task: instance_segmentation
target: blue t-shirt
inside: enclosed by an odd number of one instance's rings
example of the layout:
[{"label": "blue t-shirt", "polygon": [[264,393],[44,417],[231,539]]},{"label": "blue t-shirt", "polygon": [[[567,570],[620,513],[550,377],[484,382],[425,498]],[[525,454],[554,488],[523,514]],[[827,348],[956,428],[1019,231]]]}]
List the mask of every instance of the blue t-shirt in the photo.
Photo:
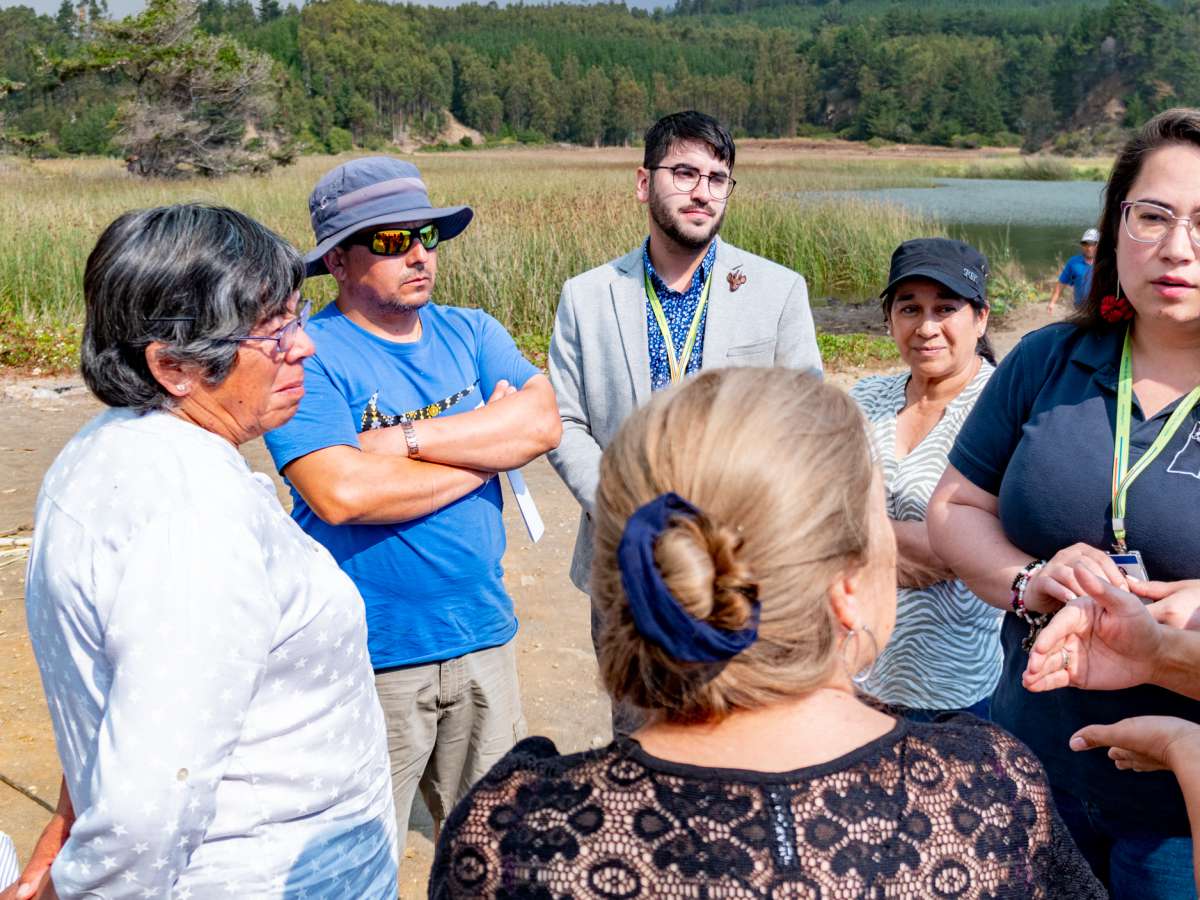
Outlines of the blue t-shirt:
[{"label": "blue t-shirt", "polygon": [[[319,518],[293,487],[293,516],[304,531],[324,545],[357,586],[365,601],[369,651],[374,669],[447,659],[508,642],[518,628],[511,601],[503,586],[501,562],[505,548],[501,489],[497,478],[426,517],[389,525],[330,525]],[[422,335],[415,343],[396,343],[376,336],[355,325],[332,304],[312,319],[307,330],[318,351],[305,362],[305,395],[294,419],[264,437],[278,469],[315,450],[338,445],[359,446],[357,434],[366,429],[396,425],[403,415],[413,420],[470,411],[482,404],[502,378],[518,388],[539,371],[523,357],[501,324],[481,310],[429,304],[421,309]]]},{"label": "blue t-shirt", "polygon": [[1072,287],[1074,292],[1074,302],[1076,306],[1081,306],[1085,301],[1090,290],[1093,268],[1092,264],[1087,262],[1082,254],[1076,254],[1068,260],[1058,278],[1059,283]]},{"label": "blue t-shirt", "polygon": [[[1124,328],[1085,331],[1064,322],[1028,334],[998,367],[961,430],[948,460],[971,482],[999,499],[999,516],[1008,541],[1035,558],[1048,558],[1076,541],[1107,550],[1114,541],[1111,525],[1111,484],[1117,380]],[[1200,703],[1159,688],[1146,686],[1120,691],[1058,690],[1034,695],[1020,684],[1028,656],[1019,646],[1029,627],[1012,613],[1006,615],[1001,636],[1006,662],[990,707],[994,720],[1027,743],[1042,760],[1052,785],[1094,805],[1136,831],[1189,835],[1188,820],[1178,786],[1171,772],[1143,773],[1117,770],[1101,749],[1078,754],[1067,747],[1071,734],[1082,726],[1139,715],[1169,715],[1200,722]],[[1141,551],[1150,578],[1174,581],[1200,575],[1200,409],[1193,411],[1164,450],[1129,489],[1126,522],[1129,546]],[[1146,451],[1177,404],[1172,404],[1146,421],[1135,399],[1131,427],[1130,465]]]}]

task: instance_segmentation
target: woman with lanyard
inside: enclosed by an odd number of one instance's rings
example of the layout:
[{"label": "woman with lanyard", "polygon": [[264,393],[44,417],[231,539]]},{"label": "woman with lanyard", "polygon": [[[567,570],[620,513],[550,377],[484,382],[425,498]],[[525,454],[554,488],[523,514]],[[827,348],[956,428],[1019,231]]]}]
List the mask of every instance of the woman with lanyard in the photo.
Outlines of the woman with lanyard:
[{"label": "woman with lanyard", "polygon": [[[1200,239],[1200,111],[1176,109],[1153,118],[1119,153],[1107,186],[1092,290],[1085,308],[1071,322],[1055,324],[1026,336],[998,368],[960,433],[928,512],[933,548],[978,597],[1009,612],[1001,629],[1006,663],[990,707],[993,719],[1032,746],[1045,766],[1061,814],[1094,870],[1116,898],[1195,898],[1188,821],[1180,790],[1169,772],[1140,775],[1115,769],[1102,752],[1074,753],[1068,740],[1082,726],[1138,715],[1169,715],[1200,721],[1200,704],[1152,686],[1103,693],[1073,690],[1035,694],[1022,687],[1028,647],[1049,613],[1083,592],[1073,566],[1082,563],[1118,587],[1160,597],[1144,580],[1176,581],[1195,574],[1200,517]],[[1167,621],[1185,596],[1168,596],[1154,605],[1159,621]]]}]

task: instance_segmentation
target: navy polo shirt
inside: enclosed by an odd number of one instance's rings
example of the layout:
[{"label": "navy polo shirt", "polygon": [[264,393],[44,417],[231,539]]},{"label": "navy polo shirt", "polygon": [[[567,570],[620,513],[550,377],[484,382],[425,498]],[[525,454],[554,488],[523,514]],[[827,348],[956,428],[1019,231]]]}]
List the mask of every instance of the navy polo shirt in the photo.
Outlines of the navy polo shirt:
[{"label": "navy polo shirt", "polygon": [[[1114,541],[1111,525],[1111,488],[1117,379],[1125,327],[1088,331],[1060,322],[1027,335],[997,369],[960,432],[948,461],[972,483],[998,497],[1000,518],[1007,540],[1034,558],[1047,558],[1077,541],[1108,550]],[[1200,722],[1200,703],[1152,686],[1107,692],[1064,689],[1042,694],[1028,693],[1020,683],[1028,655],[1019,647],[1029,628],[1013,614],[1006,614],[1002,628],[1005,665],[991,707],[994,720],[1027,743],[1042,760],[1052,785],[1096,806],[1138,830],[1183,835],[1190,833],[1181,794],[1173,774],[1121,772],[1100,749],[1077,754],[1068,748],[1069,736],[1081,726],[1139,715],[1170,715]],[[1151,579],[1172,580],[1200,577],[1200,411],[1191,414],[1162,453],[1128,490],[1126,525],[1128,546],[1141,551]],[[1173,404],[1146,421],[1134,396],[1131,429],[1130,465],[1149,447],[1177,404]]]}]

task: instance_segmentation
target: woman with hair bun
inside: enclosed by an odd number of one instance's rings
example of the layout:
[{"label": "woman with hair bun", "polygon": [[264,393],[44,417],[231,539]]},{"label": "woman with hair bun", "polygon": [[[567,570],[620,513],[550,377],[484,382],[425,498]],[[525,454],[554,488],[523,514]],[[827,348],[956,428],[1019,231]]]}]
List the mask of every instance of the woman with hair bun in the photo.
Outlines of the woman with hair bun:
[{"label": "woman with hair bun", "polygon": [[635,412],[603,454],[597,499],[593,595],[603,618],[598,640],[601,677],[612,698],[641,708],[646,725],[598,750],[562,756],[544,737],[520,742],[449,816],[440,838],[429,890],[433,897],[530,896],[592,898],[685,897],[1102,897],[1102,891],[1056,816],[1041,767],[1025,747],[996,727],[968,715],[937,725],[894,718],[861,700],[854,689],[888,641],[895,618],[896,548],[862,417],[849,397],[811,377],[783,369],[737,369],[705,372]]}]

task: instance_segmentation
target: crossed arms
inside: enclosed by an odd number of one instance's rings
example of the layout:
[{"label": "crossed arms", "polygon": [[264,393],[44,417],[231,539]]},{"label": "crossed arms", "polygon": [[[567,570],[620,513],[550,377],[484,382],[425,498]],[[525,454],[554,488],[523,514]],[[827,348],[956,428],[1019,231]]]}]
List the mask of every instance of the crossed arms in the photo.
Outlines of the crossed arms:
[{"label": "crossed arms", "polygon": [[457,500],[486,483],[497,472],[520,467],[558,445],[563,429],[549,379],[539,374],[528,379],[519,389],[501,381],[484,407],[463,414],[413,422],[420,450],[420,459],[410,459],[402,428],[394,427],[360,433],[358,447],[337,444],[302,456],[287,464],[282,472],[320,518],[333,525],[397,523],[427,515]]}]

